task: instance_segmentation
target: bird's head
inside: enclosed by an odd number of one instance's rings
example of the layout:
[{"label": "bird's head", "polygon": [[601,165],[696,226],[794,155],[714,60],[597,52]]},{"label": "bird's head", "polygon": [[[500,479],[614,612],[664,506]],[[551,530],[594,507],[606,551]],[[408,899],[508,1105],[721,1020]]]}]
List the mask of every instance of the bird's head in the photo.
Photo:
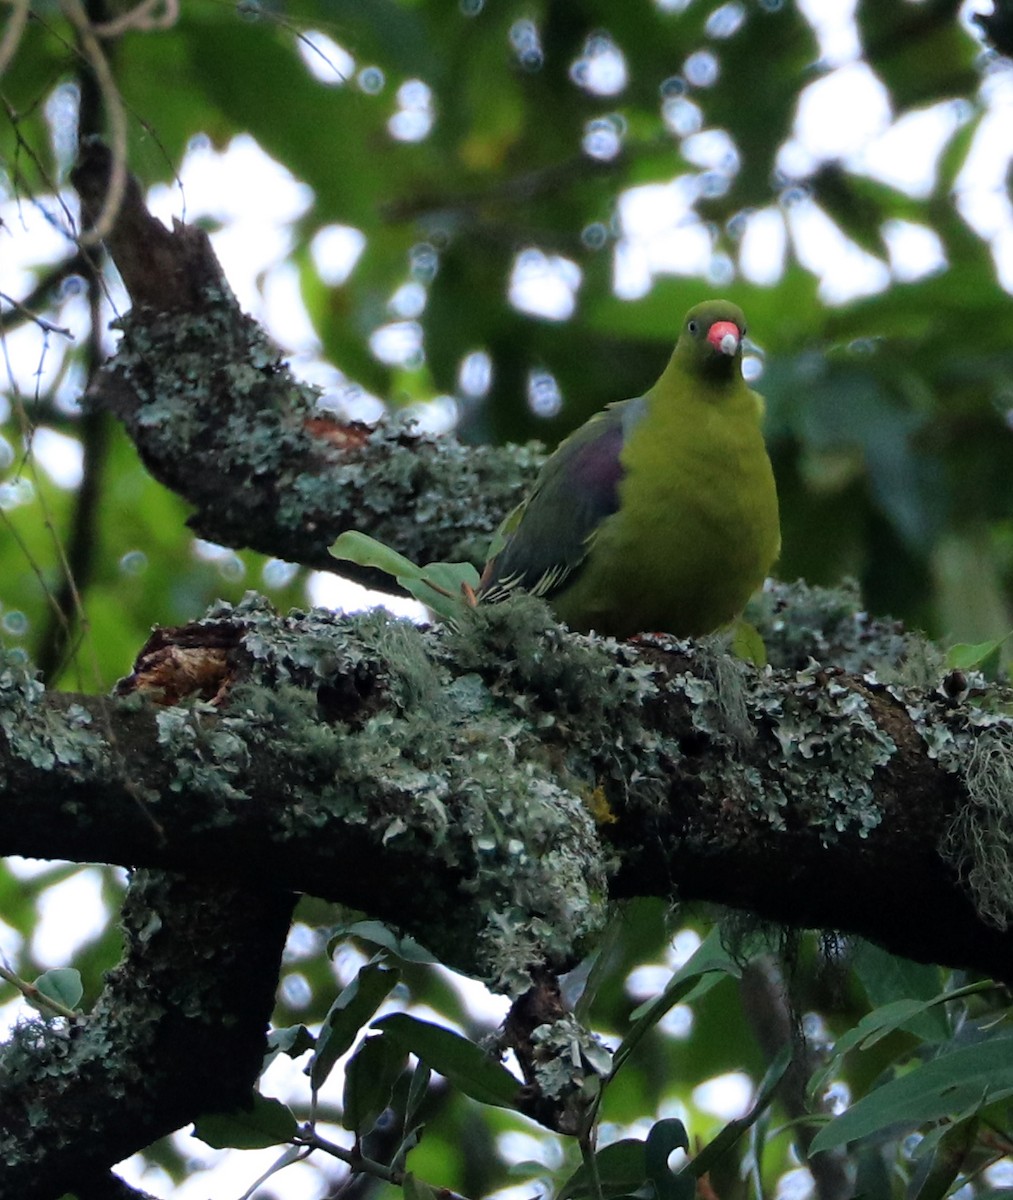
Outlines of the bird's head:
[{"label": "bird's head", "polygon": [[711,300],[695,306],[686,314],[676,351],[677,355],[689,368],[709,374],[731,374],[741,362],[742,343],[746,330],[745,316],[737,306],[725,300]]}]

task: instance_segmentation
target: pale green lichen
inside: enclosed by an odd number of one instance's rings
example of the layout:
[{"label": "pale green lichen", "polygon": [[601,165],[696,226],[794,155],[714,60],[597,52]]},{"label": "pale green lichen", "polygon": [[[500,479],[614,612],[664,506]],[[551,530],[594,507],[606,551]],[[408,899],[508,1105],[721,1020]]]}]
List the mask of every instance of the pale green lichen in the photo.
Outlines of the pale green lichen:
[{"label": "pale green lichen", "polygon": [[690,702],[692,726],[704,734],[727,740],[735,747],[746,747],[756,735],[750,716],[749,696],[757,677],[751,665],[728,654],[727,637],[713,636],[696,642],[673,642],[668,646],[688,658],[692,665],[692,672],[681,672],[672,676],[669,690],[676,689]]},{"label": "pale green lichen", "polygon": [[17,652],[0,649],[0,731],[9,746],[11,755],[41,769],[84,764],[100,765],[107,758],[104,741],[92,727],[91,714],[81,705],[71,705],[64,713],[50,708],[43,703],[45,687],[34,671]]},{"label": "pale green lichen", "polygon": [[858,586],[854,580],[847,579],[834,588],[809,585],[802,580],[789,583],[772,580],[750,601],[745,617],[760,630],[770,663],[779,669],[802,669],[810,659],[858,674],[874,667],[879,672],[898,669],[907,659],[920,657],[928,643],[922,638],[905,630],[898,622],[874,617],[864,608]]},{"label": "pale green lichen", "polygon": [[244,738],[230,730],[227,722],[216,722],[215,711],[209,704],[189,707],[172,706],[160,709],[155,715],[158,743],[165,749],[166,759],[174,765],[175,773],[169,787],[174,791],[192,790],[217,800],[236,799],[244,794],[231,781],[249,764],[249,752]]},{"label": "pale green lichen", "polygon": [[[4,1043],[0,1057],[0,1091],[9,1094],[25,1089],[30,1096],[33,1089],[38,1089],[40,1061],[47,1061],[47,1074],[59,1079],[62,1063],[71,1053],[72,1026],[62,1020],[33,1018],[16,1022]],[[13,1136],[9,1131],[0,1129],[0,1165],[12,1165],[22,1161],[24,1151],[21,1138]],[[41,1101],[28,1103],[23,1111],[30,1128],[44,1130],[52,1119],[47,1105]]]},{"label": "pale green lichen", "polygon": [[[243,787],[248,745],[259,739],[271,739],[280,772],[305,781],[313,796],[291,806],[291,818],[302,829],[327,813],[368,829],[377,843],[444,863],[462,874],[461,927],[431,928],[423,905],[407,923],[436,952],[513,993],[529,987],[532,966],[571,962],[581,942],[600,927],[605,917],[606,865],[593,821],[577,790],[560,783],[522,711],[544,702],[547,718],[564,695],[563,711],[598,704],[602,711],[593,736],[600,738],[609,720],[593,678],[608,657],[596,646],[552,656],[552,669],[540,674],[531,663],[513,660],[540,697],[515,686],[498,694],[479,670],[462,670],[456,652],[469,643],[477,662],[485,660],[479,643],[490,633],[481,621],[470,633],[421,629],[377,611],[345,617],[317,611],[280,618],[254,596],[236,607],[218,604],[207,619],[243,625],[242,642],[252,657],[252,674],[234,687],[224,708],[181,706],[158,714],[159,735],[177,772],[172,786],[216,797],[235,796]],[[645,686],[636,670],[609,694],[617,707],[630,690]],[[576,782],[594,783],[590,759],[572,772]],[[530,615],[522,603],[517,634],[522,642]],[[498,613],[492,641],[506,635]],[[479,931],[477,939],[462,936],[467,922]]]},{"label": "pale green lichen", "polygon": [[611,1071],[613,1059],[612,1052],[600,1037],[580,1024],[572,1014],[565,1014],[557,1020],[537,1027],[531,1034],[534,1076],[541,1096],[558,1106],[557,1126],[561,1132],[578,1133],[586,1121],[600,1092],[602,1081]]},{"label": "pale green lichen", "polygon": [[968,801],[961,809],[949,830],[945,847],[961,864],[977,908],[984,919],[999,929],[1008,929],[1013,921],[1013,739],[1007,731],[987,730],[976,738],[964,775]]},{"label": "pale green lichen", "polygon": [[[873,782],[877,769],[887,764],[898,749],[891,737],[882,730],[872,715],[867,698],[852,687],[830,680],[817,679],[821,669],[814,663],[781,689],[774,713],[774,731],[781,753],[770,761],[801,802],[799,810],[807,823],[818,829],[824,842],[832,842],[843,832],[855,832],[864,837],[882,821],[882,813],[874,795]],[[819,787],[811,786],[814,779],[819,779]]]},{"label": "pale green lichen", "polygon": [[114,359],[103,369],[110,386],[92,392],[137,432],[137,440],[156,473],[198,507],[192,523],[204,536],[228,545],[264,548],[292,561],[328,566],[326,547],[341,529],[363,527],[381,540],[408,549],[418,560],[483,561],[492,532],[532,479],[545,456],[538,446],[464,447],[452,438],[421,435],[406,420],[393,415],[371,431],[364,447],[336,449],[313,429],[314,419],[334,417],[321,411],[319,390],[296,380],[257,326],[239,311],[232,297],[210,290],[199,312],[160,315],[134,310],[120,321],[124,335]]},{"label": "pale green lichen", "polygon": [[[696,771],[701,786],[711,795],[720,795],[780,830],[786,827],[785,814],[790,806],[829,844],[846,832],[865,836],[883,820],[873,786],[877,770],[889,762],[897,747],[876,721],[864,694],[828,676],[816,662],[803,670],[775,675],[729,658],[717,669],[714,646],[687,650],[692,669],[673,676],[668,688],[689,700],[692,727],[711,739],[711,753],[697,762]],[[746,760],[756,727],[761,724],[769,729],[776,749],[766,758],[767,771]]]},{"label": "pale green lichen", "polygon": [[[966,798],[954,815],[940,843],[940,852],[955,868],[965,883],[980,916],[994,927],[1005,930],[1013,926],[1013,717],[1008,710],[1013,696],[1000,690],[977,687],[978,700],[956,706],[942,693],[927,697],[922,704],[908,704],[908,710],[930,754],[941,766],[962,781]],[[979,676],[973,683],[983,684]]]},{"label": "pale green lichen", "polygon": [[658,694],[654,668],[631,648],[608,638],[572,636],[554,619],[544,602],[523,593],[502,604],[478,606],[456,628],[444,631],[441,639],[456,667],[475,671],[488,681],[494,699],[514,709],[524,734],[523,753],[545,763],[555,778],[571,791],[589,791],[609,781],[625,789],[632,772],[637,769],[642,795],[649,791],[652,775],[658,783],[657,799],[662,800],[664,773],[654,757],[659,735],[645,726],[642,709],[645,702]]}]

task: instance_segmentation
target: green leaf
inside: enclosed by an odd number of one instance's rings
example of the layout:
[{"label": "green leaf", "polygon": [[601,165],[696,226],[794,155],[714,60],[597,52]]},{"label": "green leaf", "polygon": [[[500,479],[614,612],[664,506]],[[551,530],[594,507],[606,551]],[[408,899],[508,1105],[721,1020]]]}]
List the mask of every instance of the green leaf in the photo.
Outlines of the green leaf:
[{"label": "green leaf", "polygon": [[248,1108],[240,1108],[224,1113],[204,1114],[195,1121],[193,1135],[213,1148],[259,1149],[286,1142],[296,1135],[299,1123],[289,1108],[279,1100],[267,1097],[255,1092]]},{"label": "green leaf", "polygon": [[812,1144],[812,1153],[833,1148],[892,1126],[914,1127],[924,1122],[948,1117],[962,1118],[989,1104],[1013,1095],[1013,1036],[1006,1034],[940,1056],[887,1083],[871,1092],[819,1131]]},{"label": "green leaf", "polygon": [[421,577],[421,568],[402,555],[378,540],[356,530],[343,532],[329,548],[329,553],[337,559],[350,561],[358,565],[377,569],[398,579],[417,579]]},{"label": "green leaf", "polygon": [[480,577],[472,563],[433,563],[420,567],[386,545],[367,535],[357,531],[345,531],[330,547],[329,552],[333,557],[382,571],[394,577],[401,587],[445,619],[452,620],[460,616],[467,603],[464,588],[477,589]]},{"label": "green leaf", "polygon": [[947,650],[946,663],[949,668],[959,670],[969,670],[979,667],[991,656],[996,653],[1009,638],[1010,633],[1003,637],[975,644],[959,643],[953,645]]},{"label": "green leaf", "polygon": [[269,1031],[267,1039],[269,1048],[293,1058],[299,1057],[315,1045],[315,1038],[305,1025],[300,1024],[286,1027],[273,1028]]},{"label": "green leaf", "polygon": [[615,1052],[610,1078],[614,1077],[647,1032],[654,1027],[674,1005],[689,997],[702,995],[727,975],[739,978],[742,969],[728,956],[721,943],[720,928],[714,927],[689,960],[675,973],[662,993],[656,998],[637,1008],[632,1015],[634,1023]]},{"label": "green leaf", "polygon": [[743,1178],[748,1184],[752,1195],[758,1198],[764,1197],[764,1189],[763,1185],[765,1153],[770,1143],[768,1136],[770,1127],[770,1115],[769,1110],[760,1116],[749,1131],[749,1143],[743,1155],[741,1170]]},{"label": "green leaf", "polygon": [[399,1012],[382,1018],[371,1026],[397,1039],[405,1049],[416,1055],[463,1092],[481,1103],[504,1108],[515,1108],[521,1085],[514,1076],[475,1043],[445,1028]]},{"label": "green leaf", "polygon": [[[574,1017],[582,1025],[590,1025],[590,1011],[599,990],[616,968],[619,952],[627,938],[629,917],[625,909],[617,906],[597,940],[597,945],[592,953],[578,969],[586,974],[578,997],[573,1004]],[[567,985],[567,998],[573,998],[569,990],[577,972],[571,972]]]},{"label": "green leaf", "polygon": [[[604,1147],[595,1154],[595,1164],[599,1180],[605,1193],[612,1197],[635,1191],[647,1180],[646,1143],[638,1139],[621,1139]],[[563,1185],[557,1196],[557,1200],[578,1200],[593,1193],[593,1188],[585,1166],[581,1165]]]},{"label": "green leaf", "polygon": [[366,919],[336,928],[327,942],[327,952],[329,956],[333,955],[335,947],[349,937],[358,937],[388,951],[397,957],[407,962],[429,964],[437,963],[438,959],[409,936],[398,934],[379,921]]},{"label": "green leaf", "polygon": [[815,199],[843,233],[869,254],[882,260],[888,255],[881,228],[885,214],[886,202],[904,202],[906,197],[881,184],[850,174],[837,162],[823,164],[809,181]]},{"label": "green leaf", "polygon": [[309,1066],[309,1073],[313,1090],[318,1091],[337,1061],[351,1047],[359,1033],[398,981],[399,972],[372,961],[365,965],[334,1001],[325,1018],[317,1042],[316,1050]]},{"label": "green leaf", "polygon": [[908,1192],[910,1200],[944,1200],[967,1159],[976,1142],[980,1120],[976,1114],[964,1120],[944,1127],[934,1151],[917,1173]]},{"label": "green leaf", "polygon": [[941,993],[927,1000],[903,999],[890,1002],[865,1015],[860,1021],[837,1040],[832,1057],[812,1078],[809,1085],[809,1092],[814,1095],[820,1093],[838,1071],[841,1059],[854,1048],[868,1049],[896,1029],[912,1029],[912,1023],[922,1020],[931,1009],[946,1002],[995,987],[994,981],[984,980],[953,991]]},{"label": "green leaf", "polygon": [[342,1121],[344,1127],[361,1137],[372,1129],[379,1116],[388,1106],[394,1086],[404,1066],[406,1057],[403,1049],[390,1038],[381,1035],[368,1037],[362,1041],[350,1058],[345,1070]]},{"label": "green leaf", "polygon": [[412,1172],[406,1172],[402,1185],[403,1190],[406,1200],[437,1200],[437,1193],[427,1182],[417,1179]]},{"label": "green leaf", "polygon": [[404,1128],[406,1132],[414,1126],[422,1104],[427,1094],[432,1071],[421,1059],[417,1064],[411,1078],[405,1107]]},{"label": "green leaf", "polygon": [[403,1169],[408,1155],[420,1142],[424,1128],[423,1124],[410,1129],[406,1132],[391,1161],[392,1168]]},{"label": "green leaf", "polygon": [[689,1150],[689,1138],[682,1120],[670,1118],[655,1122],[647,1136],[645,1152],[645,1164],[648,1177],[654,1185],[658,1200],[693,1200],[696,1189],[695,1177],[680,1172],[674,1172],[669,1165],[669,1157],[675,1149]]},{"label": "green leaf", "polygon": [[83,995],[83,987],[80,972],[72,967],[53,968],[41,975],[34,981],[34,985],[41,994],[66,1008],[74,1010],[78,1007]]},{"label": "green leaf", "polygon": [[298,1058],[316,1046],[316,1040],[304,1024],[268,1030],[267,1047],[260,1073],[280,1054],[284,1054],[293,1059]]},{"label": "green leaf", "polygon": [[752,664],[758,668],[764,668],[767,663],[767,657],[766,646],[757,628],[743,618],[739,618],[734,625],[732,644],[732,653],[737,657]]},{"label": "green leaf", "polygon": [[893,955],[869,942],[861,941],[858,945],[853,959],[856,971],[872,1006],[881,1006],[899,999],[918,1000],[925,1001],[929,1006],[920,1013],[915,1013],[901,1027],[924,1041],[937,1042],[946,1040],[950,1035],[950,1027],[945,1008],[941,1002],[944,998],[941,973],[938,967],[915,962]]},{"label": "green leaf", "polygon": [[915,1019],[923,1014],[942,998],[930,1001],[897,1000],[881,1006],[865,1016],[851,1029],[841,1036],[835,1045],[835,1060],[857,1046],[868,1050],[884,1037],[898,1029],[909,1028]]},{"label": "green leaf", "polygon": [[746,1131],[751,1128],[765,1112],[773,1101],[776,1090],[791,1062],[792,1045],[788,1044],[782,1048],[765,1073],[752,1106],[746,1114],[728,1122],[718,1134],[693,1158],[679,1172],[698,1179],[711,1169],[714,1163],[725,1154]]},{"label": "green leaf", "polygon": [[[689,1200],[694,1194],[697,1179],[709,1169],[720,1154],[708,1153],[709,1147],[673,1175],[668,1165],[669,1155],[677,1148],[689,1150],[689,1139],[683,1123],[673,1118],[655,1123],[646,1142],[635,1139],[622,1139],[603,1148],[594,1157],[603,1193],[611,1197],[638,1192],[648,1180],[654,1185],[659,1200]],[[788,1048],[768,1072],[755,1104],[746,1117],[738,1119],[737,1137],[766,1111],[790,1058]],[[556,1200],[577,1200],[594,1192],[587,1176],[586,1167],[582,1165],[563,1186]],[[723,1153],[730,1143],[726,1142],[719,1153]]]},{"label": "green leaf", "polygon": [[852,1195],[856,1197],[866,1197],[870,1200],[883,1200],[894,1195],[895,1180],[893,1164],[884,1153],[881,1146],[874,1144],[862,1145],[853,1156],[856,1165],[855,1180]]},{"label": "green leaf", "polygon": [[470,562],[447,563],[437,562],[426,565],[422,570],[421,578],[417,582],[419,591],[413,593],[416,597],[433,608],[452,597],[456,607],[465,602],[463,588],[477,589],[480,581],[480,574]]}]

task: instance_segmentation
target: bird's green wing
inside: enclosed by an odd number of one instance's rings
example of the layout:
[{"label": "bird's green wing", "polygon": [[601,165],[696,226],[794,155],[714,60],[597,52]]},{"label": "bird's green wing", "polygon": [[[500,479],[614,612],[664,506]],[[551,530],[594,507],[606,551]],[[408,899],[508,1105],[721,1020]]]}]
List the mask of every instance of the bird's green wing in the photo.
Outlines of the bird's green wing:
[{"label": "bird's green wing", "polygon": [[640,398],[609,405],[563,442],[545,464],[529,497],[506,517],[496,536],[479,590],[488,601],[501,599],[517,586],[547,598],[572,581],[588,553],[598,528],[619,506],[618,487],[624,473],[620,455],[630,429],[642,415],[645,402]]}]

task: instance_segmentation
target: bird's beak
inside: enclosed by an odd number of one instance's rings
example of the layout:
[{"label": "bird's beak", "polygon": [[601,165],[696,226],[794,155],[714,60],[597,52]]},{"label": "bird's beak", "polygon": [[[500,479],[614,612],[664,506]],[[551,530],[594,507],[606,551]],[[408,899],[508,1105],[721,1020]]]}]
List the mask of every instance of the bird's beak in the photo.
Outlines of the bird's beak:
[{"label": "bird's beak", "polygon": [[741,341],[741,335],[736,323],[728,321],[717,321],[712,324],[707,334],[707,340],[717,352],[725,355],[732,356],[738,351]]}]

